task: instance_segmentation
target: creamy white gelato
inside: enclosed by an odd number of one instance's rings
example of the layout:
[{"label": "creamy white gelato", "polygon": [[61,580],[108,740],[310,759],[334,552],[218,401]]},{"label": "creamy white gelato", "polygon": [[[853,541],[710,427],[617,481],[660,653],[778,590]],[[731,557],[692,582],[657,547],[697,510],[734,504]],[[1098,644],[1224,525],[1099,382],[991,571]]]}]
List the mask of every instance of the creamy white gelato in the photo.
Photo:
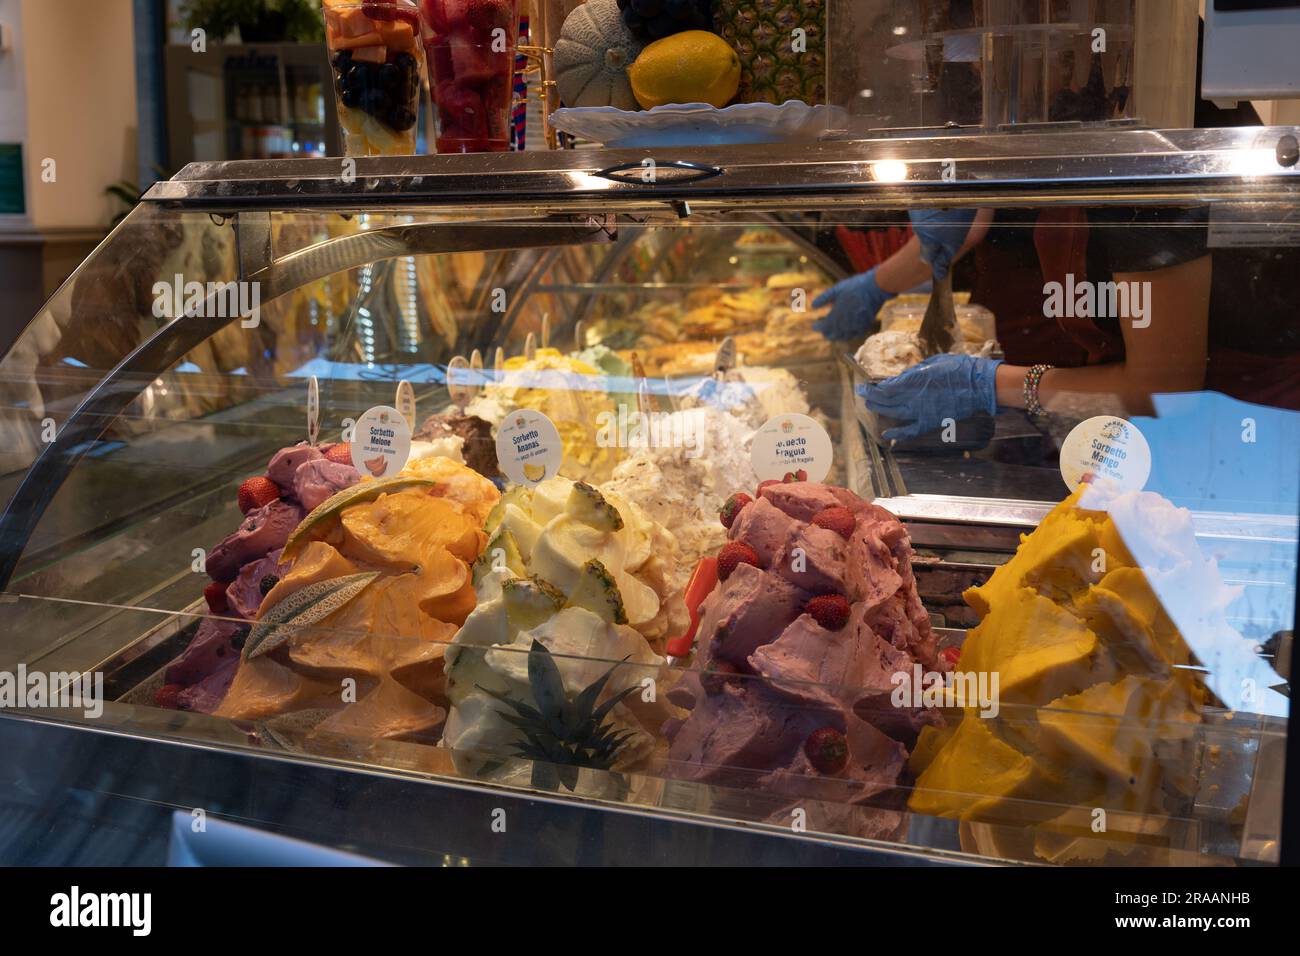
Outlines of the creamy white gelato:
[{"label": "creamy white gelato", "polygon": [[440,457],[449,459],[464,465],[463,449],[464,439],[458,436],[450,436],[429,441],[414,440],[411,442],[409,460],[414,461],[422,459]]},{"label": "creamy white gelato", "polygon": [[870,336],[856,354],[856,360],[872,378],[892,378],[923,361],[924,356],[915,333],[904,331],[887,331]]},{"label": "creamy white gelato", "polygon": [[668,570],[673,592],[682,590],[697,560],[714,553],[726,542],[726,530],[719,521],[719,509],[735,490],[754,490],[758,483],[749,456],[754,430],[737,417],[713,407],[704,406],[674,413],[682,433],[696,436],[693,448],[639,448],[616,467],[612,479],[602,486],[602,491],[637,503],[655,521],[666,527],[674,535],[682,559]]},{"label": "creamy white gelato", "polygon": [[[856,354],[855,359],[866,371],[870,377],[881,379],[894,377],[921,363],[925,358],[916,329],[906,328],[894,328],[871,335]],[[962,354],[980,357],[988,357],[996,351],[997,343],[992,340],[973,341],[966,339],[954,343],[950,354]]]},{"label": "creamy white gelato", "polygon": [[[502,499],[488,552],[498,549],[502,554],[475,568],[478,605],[458,632],[445,657],[451,707],[441,745],[452,750],[460,770],[506,782],[526,777],[528,761],[511,756],[523,739],[509,708],[492,694],[537,707],[529,667],[530,650],[536,640],[551,653],[570,701],[615,667],[600,695],[601,701],[650,677],[658,681],[663,660],[645,639],[648,628],[667,628],[661,593],[652,586],[660,559],[673,553],[672,537],[636,506],[610,492],[600,500],[568,479],[554,478],[531,490],[515,489]],[[634,693],[612,708],[608,720],[628,736],[614,769],[631,767],[649,756],[656,744],[654,731],[668,715],[664,705]],[[608,596],[617,599],[625,615],[606,614]],[[595,580],[602,596],[593,605],[590,587]]]}]

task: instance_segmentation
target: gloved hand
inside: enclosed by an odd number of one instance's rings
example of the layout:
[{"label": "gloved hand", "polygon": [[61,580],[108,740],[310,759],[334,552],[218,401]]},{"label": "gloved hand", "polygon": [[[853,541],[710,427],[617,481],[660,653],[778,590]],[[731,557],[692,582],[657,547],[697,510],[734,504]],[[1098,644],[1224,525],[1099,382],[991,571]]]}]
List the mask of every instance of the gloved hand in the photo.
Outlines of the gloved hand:
[{"label": "gloved hand", "polygon": [[931,266],[938,278],[942,279],[947,275],[955,258],[968,237],[976,215],[976,210],[970,209],[911,210],[910,215],[913,230],[920,239],[922,260]]},{"label": "gloved hand", "polygon": [[885,303],[897,295],[881,289],[876,280],[876,268],[840,282],[816,298],[813,303],[814,308],[832,307],[831,313],[814,323],[813,328],[830,341],[850,340],[864,336],[872,327],[879,311]]},{"label": "gloved hand", "polygon": [[886,431],[883,436],[887,441],[915,438],[939,429],[946,418],[960,421],[981,412],[997,414],[996,373],[1001,361],[962,355],[945,354],[932,357],[898,376],[880,383],[868,383],[857,389],[870,409],[883,416],[912,423]]}]

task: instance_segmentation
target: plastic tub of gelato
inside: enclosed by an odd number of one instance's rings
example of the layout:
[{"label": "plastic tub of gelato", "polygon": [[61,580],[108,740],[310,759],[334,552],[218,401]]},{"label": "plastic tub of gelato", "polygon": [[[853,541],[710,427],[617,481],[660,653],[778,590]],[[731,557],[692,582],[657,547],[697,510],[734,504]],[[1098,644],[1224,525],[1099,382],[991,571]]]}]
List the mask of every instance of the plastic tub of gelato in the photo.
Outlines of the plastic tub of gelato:
[{"label": "plastic tub of gelato", "polygon": [[[990,342],[996,343],[997,333],[995,315],[983,306],[956,301],[955,310],[964,345],[978,349]],[[918,296],[901,303],[890,302],[880,314],[881,332],[902,332],[915,333],[919,331],[928,305],[929,296]]]},{"label": "plastic tub of gelato", "polygon": [[[994,435],[995,421],[991,415],[979,415],[956,423],[954,441],[945,441],[941,430],[916,438],[893,441],[884,438],[884,433],[894,428],[904,426],[907,422],[875,414],[858,395],[855,407],[858,421],[869,436],[881,447],[891,447],[896,450],[937,454],[954,454],[980,450],[987,447]],[[882,382],[902,372],[890,373],[876,365],[871,372],[852,355],[842,354],[842,358],[853,374],[855,390],[863,384]],[[893,358],[900,363],[912,357],[911,352],[900,343]],[[915,361],[910,361],[900,370],[905,370],[921,360],[919,350],[916,350]]]}]

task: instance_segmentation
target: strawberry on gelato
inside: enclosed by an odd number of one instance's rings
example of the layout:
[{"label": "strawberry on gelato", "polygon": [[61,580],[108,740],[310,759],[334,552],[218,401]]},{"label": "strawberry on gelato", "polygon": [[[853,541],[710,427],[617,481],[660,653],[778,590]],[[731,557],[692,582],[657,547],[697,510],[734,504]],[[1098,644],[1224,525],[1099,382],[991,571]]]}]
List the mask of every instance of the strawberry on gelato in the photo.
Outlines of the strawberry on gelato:
[{"label": "strawberry on gelato", "polygon": [[716,799],[746,804],[749,812],[783,824],[797,805],[807,812],[809,826],[853,835],[889,838],[903,826],[900,778],[920,727],[938,721],[938,714],[891,705],[892,676],[919,663],[928,670],[948,669],[937,655],[936,640],[916,591],[907,532],[895,516],[845,490],[818,484],[797,482],[769,485],[735,515],[728,538],[751,548],[759,564],[740,563],[701,604],[695,669],[671,690],[670,699],[690,715],[663,728],[671,743],[668,773],[679,778],[734,790],[730,797],[719,790]]}]

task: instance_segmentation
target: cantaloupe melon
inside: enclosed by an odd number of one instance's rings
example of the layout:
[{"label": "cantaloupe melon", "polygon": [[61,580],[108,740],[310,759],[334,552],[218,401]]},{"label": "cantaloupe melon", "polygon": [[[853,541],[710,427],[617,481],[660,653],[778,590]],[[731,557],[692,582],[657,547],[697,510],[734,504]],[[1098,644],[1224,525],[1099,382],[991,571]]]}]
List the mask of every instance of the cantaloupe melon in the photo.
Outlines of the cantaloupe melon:
[{"label": "cantaloupe melon", "polygon": [[624,24],[616,0],[587,0],[566,18],[554,51],[553,62],[559,95],[563,104],[569,107],[590,107],[611,106],[625,110],[639,110],[639,105],[632,91],[627,70],[641,52],[643,46]]}]

